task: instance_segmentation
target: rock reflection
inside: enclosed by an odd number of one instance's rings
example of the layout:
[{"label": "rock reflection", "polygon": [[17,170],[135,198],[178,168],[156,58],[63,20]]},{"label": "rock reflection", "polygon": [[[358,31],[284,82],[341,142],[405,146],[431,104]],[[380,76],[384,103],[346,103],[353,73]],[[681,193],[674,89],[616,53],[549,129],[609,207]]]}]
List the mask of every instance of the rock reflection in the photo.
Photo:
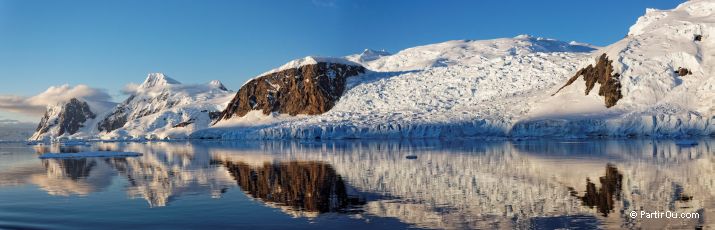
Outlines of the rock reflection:
[{"label": "rock reflection", "polygon": [[261,165],[253,166],[241,161],[221,161],[225,166],[242,190],[251,196],[266,202],[288,207],[292,214],[300,216],[314,216],[320,213],[331,212],[344,212],[349,211],[351,207],[364,204],[364,200],[355,195],[349,195],[347,185],[331,166],[323,162],[311,161],[295,161],[276,163],[267,162]]},{"label": "rock reflection", "polygon": [[605,176],[598,178],[601,186],[597,191],[595,184],[589,179],[587,179],[586,191],[584,196],[579,197],[582,201],[584,205],[592,208],[594,207],[606,218],[612,210],[613,212],[615,201],[617,200],[621,200],[621,195],[623,175],[611,164],[606,165],[606,172]]}]

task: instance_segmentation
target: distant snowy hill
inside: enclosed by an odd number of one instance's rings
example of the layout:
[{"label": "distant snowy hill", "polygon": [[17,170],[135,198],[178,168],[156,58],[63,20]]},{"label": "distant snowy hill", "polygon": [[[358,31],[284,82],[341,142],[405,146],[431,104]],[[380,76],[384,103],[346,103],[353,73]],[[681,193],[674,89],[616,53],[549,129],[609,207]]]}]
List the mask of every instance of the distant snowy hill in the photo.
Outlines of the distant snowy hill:
[{"label": "distant snowy hill", "polygon": [[10,120],[0,120],[0,142],[7,141],[22,141],[28,139],[33,133],[37,129],[37,124],[16,121]]},{"label": "distant snowy hill", "polygon": [[129,97],[120,104],[104,102],[97,102],[74,98],[68,101],[49,106],[36,131],[29,140],[48,140],[60,138],[75,139],[111,139],[115,140],[136,139],[143,139],[186,138],[194,130],[206,128],[218,117],[233,94],[219,81],[215,80],[206,84],[188,85],[179,82],[160,73],[151,73],[143,83],[128,89]]}]

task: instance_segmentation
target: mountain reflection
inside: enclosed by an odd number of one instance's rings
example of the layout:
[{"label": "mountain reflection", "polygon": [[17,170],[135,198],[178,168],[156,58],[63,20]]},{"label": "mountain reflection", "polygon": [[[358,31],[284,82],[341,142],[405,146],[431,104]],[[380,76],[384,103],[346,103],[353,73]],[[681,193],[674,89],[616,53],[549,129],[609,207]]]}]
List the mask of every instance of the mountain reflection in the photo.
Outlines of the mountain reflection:
[{"label": "mountain reflection", "polygon": [[115,173],[103,159],[97,159],[85,158],[83,159],[47,159],[41,160],[46,173],[37,173],[28,176],[28,180],[38,186],[52,195],[57,195],[66,196],[75,195],[86,196],[94,192],[105,190],[111,184],[111,180]]},{"label": "mountain reflection", "polygon": [[[616,140],[573,142],[543,141],[495,142],[419,140],[385,142],[371,141],[300,142],[280,141],[228,142],[97,143],[85,149],[142,152],[144,156],[128,158],[96,158],[65,160],[40,160],[33,158],[30,164],[0,167],[0,186],[15,186],[19,184],[33,184],[53,195],[86,195],[111,188],[120,187],[128,197],[146,200],[150,207],[166,206],[184,196],[205,196],[222,199],[224,193],[239,190],[259,202],[293,216],[312,217],[325,213],[359,213],[358,217],[380,217],[393,218],[415,227],[444,229],[543,228],[597,227],[602,228],[676,228],[715,227],[715,140],[707,139],[690,148],[682,148],[667,140]],[[627,213],[634,210],[700,213],[701,218],[674,221],[630,218]],[[124,186],[110,186],[113,181],[121,181]],[[405,159],[408,155],[419,156],[415,160]]]},{"label": "mountain reflection", "polygon": [[251,196],[266,202],[287,206],[308,215],[312,212],[322,213],[329,212],[343,212],[353,206],[366,203],[355,195],[348,195],[348,188],[343,180],[330,165],[321,162],[313,161],[300,162],[296,161],[273,163],[268,162],[258,166],[252,166],[244,162],[223,161],[222,163],[233,177],[242,190]]},{"label": "mountain reflection", "polygon": [[[82,159],[55,159],[43,160],[43,164],[48,172],[48,174],[53,174],[66,177],[72,180],[77,180],[88,177],[92,168],[96,166],[96,162],[93,160],[84,158]],[[62,170],[59,172],[51,172],[55,170]]]},{"label": "mountain reflection", "polygon": [[621,198],[620,194],[622,189],[622,185],[623,175],[611,164],[606,165],[606,172],[605,176],[599,178],[601,186],[597,191],[596,186],[590,179],[587,179],[586,191],[584,196],[579,197],[583,202],[584,205],[592,208],[596,207],[599,212],[605,217],[614,209],[615,200],[620,200]]}]

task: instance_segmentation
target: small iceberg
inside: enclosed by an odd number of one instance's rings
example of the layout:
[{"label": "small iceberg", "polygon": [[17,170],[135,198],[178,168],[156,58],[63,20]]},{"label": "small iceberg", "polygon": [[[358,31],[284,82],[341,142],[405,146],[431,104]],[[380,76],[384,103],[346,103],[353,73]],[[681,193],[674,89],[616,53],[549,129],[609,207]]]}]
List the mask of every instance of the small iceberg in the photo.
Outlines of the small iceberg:
[{"label": "small iceberg", "polygon": [[68,146],[66,147],[73,146],[91,146],[91,144],[84,142],[73,141],[71,142],[61,142],[60,145],[63,146]]},{"label": "small iceberg", "polygon": [[73,158],[78,158],[101,157],[134,157],[141,156],[144,154],[133,152],[125,152],[103,151],[98,151],[94,152],[89,152],[67,153],[46,153],[39,156],[40,159],[52,159]]},{"label": "small iceberg", "polygon": [[698,145],[698,142],[694,140],[686,139],[682,139],[680,140],[676,140],[675,143],[676,145],[681,146],[687,147],[691,146],[695,146]]}]

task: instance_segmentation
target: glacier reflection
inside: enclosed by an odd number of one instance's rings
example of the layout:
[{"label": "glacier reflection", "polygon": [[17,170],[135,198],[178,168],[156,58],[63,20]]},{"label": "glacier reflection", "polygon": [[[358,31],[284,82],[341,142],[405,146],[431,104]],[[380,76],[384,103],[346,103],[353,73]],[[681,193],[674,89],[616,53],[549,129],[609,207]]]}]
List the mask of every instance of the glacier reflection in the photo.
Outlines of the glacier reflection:
[{"label": "glacier reflection", "polygon": [[[105,150],[142,152],[145,156],[134,158],[67,160],[42,160],[42,171],[28,165],[0,171],[0,184],[33,183],[53,195],[86,194],[107,189],[114,177],[128,180],[126,191],[129,197],[146,199],[151,207],[164,206],[183,196],[200,195],[218,198],[229,189],[240,190],[257,201],[297,217],[312,217],[328,212],[359,214],[396,218],[405,223],[427,228],[492,228],[569,227],[649,228],[653,227],[690,228],[698,226],[712,227],[715,205],[715,140],[701,140],[696,147],[683,148],[670,141],[638,140],[606,140],[579,142],[547,141],[491,142],[426,140],[420,141],[372,142],[368,141],[302,142],[270,141],[266,142],[98,143],[90,148]],[[692,212],[701,214],[698,219],[633,219],[627,215],[633,210]],[[404,159],[408,155],[417,155],[417,160]]]}]

